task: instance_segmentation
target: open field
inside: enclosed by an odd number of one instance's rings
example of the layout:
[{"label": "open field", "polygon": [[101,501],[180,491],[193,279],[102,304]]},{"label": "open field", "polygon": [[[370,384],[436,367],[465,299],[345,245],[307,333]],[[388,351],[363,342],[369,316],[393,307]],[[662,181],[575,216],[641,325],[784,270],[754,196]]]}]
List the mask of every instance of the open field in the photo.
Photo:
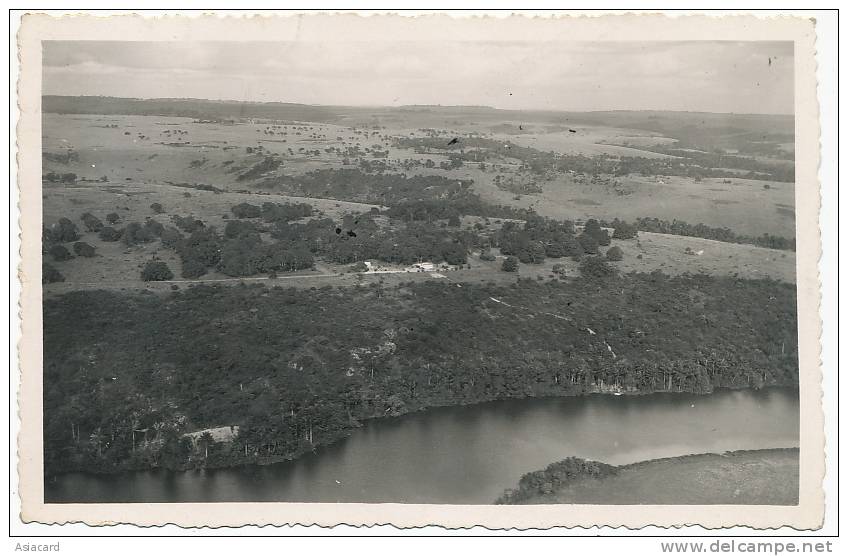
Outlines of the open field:
[{"label": "open field", "polygon": [[548,495],[540,494],[525,502],[532,504],[734,504],[761,505],[794,505],[798,503],[799,466],[798,448],[733,452],[722,454],[702,454],[646,461],[618,467],[616,473],[599,479],[590,478],[578,479]]},{"label": "open field", "polygon": [[[495,182],[497,176],[526,174],[521,159],[501,154],[482,167],[469,162],[458,168],[441,168],[456,151],[440,149],[453,137],[478,137],[567,154],[668,158],[668,155],[643,150],[676,144],[668,130],[646,129],[600,122],[493,120],[487,117],[447,118],[427,112],[388,112],[367,120],[360,111],[355,117],[336,114],[315,122],[245,118],[225,120],[156,115],[45,114],[43,121],[43,174],[55,176],[43,182],[43,221],[49,227],[65,216],[78,225],[83,240],[96,248],[96,256],[55,263],[66,281],[45,285],[46,295],[89,288],[162,290],[200,282],[232,283],[268,279],[267,273],[238,279],[213,270],[199,279],[182,279],[180,256],[157,241],[128,247],[121,242],[104,242],[82,225],[80,215],[90,213],[101,219],[113,211],[121,217],[116,227],[152,219],[169,227],[171,216],[192,216],[221,231],[233,217],[229,209],[240,203],[309,203],[317,214],[339,222],[345,214],[368,212],[376,204],[349,201],[369,195],[337,187],[324,196],[311,185],[310,196],[292,196],[290,183],[315,170],[357,169],[361,161],[380,163],[400,178],[418,175],[471,181],[471,189],[484,203],[531,210],[544,217],[573,220],[654,217],[728,228],[739,234],[794,236],[794,184],[741,178],[696,178],[681,176],[588,176],[568,170],[543,179],[523,177],[538,182],[538,192],[518,195]],[[702,273],[743,278],[769,278],[794,283],[795,253],[696,238],[641,232],[638,239],[612,242],[624,250],[624,260],[614,264],[623,272]],[[346,286],[377,281],[390,284],[406,280],[442,279],[405,271],[405,265],[386,265],[387,272],[352,274],[348,265],[318,260],[312,270],[303,270],[270,280],[300,287]],[[539,264],[522,264],[516,275],[499,270],[503,258],[495,248],[496,261],[480,261],[479,250],[471,252],[467,263],[441,274],[456,282],[512,282],[517,276],[542,280],[553,277],[553,265],[560,265],[558,276],[578,276],[577,261],[549,258]],[[175,280],[157,283],[141,282],[140,271],[151,258],[164,261],[175,273]],[[436,149],[415,149],[398,145],[397,139],[430,137]],[[473,234],[481,219],[470,213],[462,218],[462,230]],[[431,194],[425,189],[410,193],[427,200]],[[54,177],[73,174],[75,179],[67,183]],[[152,203],[162,204],[162,213],[153,214]],[[428,123],[446,128],[417,128]]]},{"label": "open field", "polygon": [[[105,179],[110,183],[173,183],[206,184],[224,190],[263,191],[265,180],[280,176],[297,176],[316,169],[355,168],[357,159],[385,163],[389,170],[408,175],[427,174],[474,180],[473,188],[484,200],[503,205],[534,209],[544,216],[577,219],[594,218],[632,220],[641,216],[727,227],[741,234],[794,236],[794,184],[770,180],[694,178],[673,176],[603,176],[596,182],[566,173],[538,182],[542,192],[517,195],[494,185],[496,175],[517,171],[518,160],[504,159],[481,170],[468,164],[458,169],[442,170],[437,165],[447,160],[447,152],[420,153],[393,145],[395,137],[421,137],[422,131],[403,119],[377,118],[378,129],[346,126],[333,123],[252,121],[228,123],[164,116],[84,115],[45,114],[43,136],[45,155],[43,173],[75,173],[79,179]],[[481,132],[483,137],[506,138],[517,144],[568,154],[656,157],[668,156],[640,149],[674,141],[656,132],[606,126],[576,125],[572,134],[567,127],[536,124],[519,134],[491,133],[497,126],[482,127],[472,121],[455,121],[445,131],[446,142],[455,135]],[[261,165],[267,156],[277,157],[279,166],[262,171]],[[429,158],[437,167],[432,170],[421,166]],[[517,130],[517,120],[500,124]],[[770,164],[792,163],[775,159]],[[414,161],[411,169],[403,161]],[[616,146],[627,143],[635,147]]]},{"label": "open field", "polygon": [[[124,289],[129,288],[164,290],[175,284],[183,286],[193,283],[214,282],[237,284],[244,281],[265,280],[268,275],[236,279],[214,271],[197,280],[180,279],[181,261],[173,250],[163,248],[159,241],[129,247],[121,242],[104,242],[93,232],[87,232],[79,219],[80,214],[89,212],[103,219],[108,212],[117,212],[122,218],[121,224],[150,218],[170,226],[170,215],[194,215],[220,230],[232,216],[229,208],[243,202],[308,203],[326,216],[338,220],[346,213],[365,212],[373,205],[341,201],[272,195],[197,190],[169,185],[142,183],[113,184],[106,182],[69,187],[47,184],[43,190],[44,223],[49,226],[65,215],[78,223],[82,240],[95,247],[97,256],[93,258],[78,257],[54,264],[65,277],[65,282],[44,285],[45,295],[52,295],[77,289]],[[706,239],[641,232],[637,239],[612,241],[624,251],[624,260],[615,264],[622,273],[661,271],[671,276],[686,273],[749,278],[768,278],[795,283],[795,253],[741,244],[724,243]],[[403,265],[384,265],[391,273],[368,272],[357,275],[350,272],[349,266],[319,261],[314,270],[280,275],[267,283],[299,287],[348,286],[380,280],[387,284],[410,280],[435,279],[427,273],[405,272]],[[544,279],[553,277],[553,265],[562,265],[565,276],[579,276],[578,263],[568,258],[546,259],[542,264],[522,264],[517,274],[505,273],[499,269],[503,256],[492,262],[480,261],[478,252],[471,254],[463,268],[440,272],[454,282],[512,282],[517,276]],[[142,282],[139,271],[150,258],[164,260],[178,277],[168,282]],[[149,206],[158,202],[165,208],[163,213],[155,215]],[[466,218],[462,225],[469,229],[480,219]]]}]

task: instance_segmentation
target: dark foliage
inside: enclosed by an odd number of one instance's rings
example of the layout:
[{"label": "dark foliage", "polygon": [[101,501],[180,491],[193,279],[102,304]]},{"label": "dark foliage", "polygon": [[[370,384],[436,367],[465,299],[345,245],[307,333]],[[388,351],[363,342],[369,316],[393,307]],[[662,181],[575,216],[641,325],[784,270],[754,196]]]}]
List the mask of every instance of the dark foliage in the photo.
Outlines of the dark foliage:
[{"label": "dark foliage", "polygon": [[107,242],[113,242],[118,241],[121,239],[123,231],[121,230],[116,230],[115,228],[108,226],[101,228],[98,236],[102,241]]},{"label": "dark foliage", "polygon": [[64,243],[77,241],[79,238],[79,234],[77,226],[70,219],[62,217],[58,222],[54,224],[46,231],[44,239],[51,242],[60,243]]},{"label": "dark foliage", "polygon": [[240,203],[231,208],[232,213],[238,218],[257,218],[261,216],[263,210],[259,206],[246,203]]},{"label": "dark foliage", "polygon": [[519,262],[517,258],[512,256],[508,256],[503,261],[501,269],[506,272],[516,272],[519,266]]},{"label": "dark foliage", "polygon": [[65,278],[54,266],[48,263],[42,262],[42,284],[54,283],[59,282],[64,282]]},{"label": "dark foliage", "polygon": [[95,256],[95,248],[89,244],[85,242],[76,242],[73,246],[74,251],[77,256],[86,257],[90,258]]},{"label": "dark foliage", "polygon": [[[709,392],[716,387],[760,387],[766,385],[798,385],[795,286],[771,281],[653,274],[631,275],[618,280],[524,281],[503,287],[430,281],[389,289],[300,289],[198,286],[158,296],[102,291],[79,291],[44,299],[44,444],[46,470],[182,467],[188,462],[178,443],[182,431],[230,424],[242,427],[235,443],[210,449],[208,465],[227,465],[291,457],[342,437],[364,419],[430,407],[515,397],[566,395],[614,390],[633,391]],[[132,428],[160,431],[145,450],[132,451]],[[99,446],[92,441],[96,430],[106,431]],[[546,316],[552,313],[568,314],[566,320]]]},{"label": "dark foliage", "polygon": [[617,273],[616,269],[608,264],[601,256],[588,256],[581,260],[579,268],[581,275],[585,278],[592,280],[601,280],[614,277]]},{"label": "dark foliage", "polygon": [[87,230],[93,232],[98,232],[103,229],[103,224],[101,220],[90,213],[86,213],[81,216],[81,220],[82,220]]},{"label": "dark foliage", "polygon": [[191,216],[172,215],[171,220],[178,229],[190,234],[204,227],[206,225],[202,221]]},{"label": "dark foliage", "polygon": [[617,246],[613,246],[606,251],[606,256],[607,260],[612,261],[619,261],[623,260],[623,252],[621,248]]},{"label": "dark foliage", "polygon": [[589,461],[575,457],[569,457],[564,460],[550,464],[543,470],[527,473],[520,478],[518,489],[508,489],[494,503],[499,504],[518,504],[530,499],[540,496],[549,495],[565,487],[570,483],[580,479],[597,479],[616,474],[618,470],[617,467],[594,461]]},{"label": "dark foliage", "polygon": [[173,279],[174,275],[165,262],[161,261],[148,261],[145,265],[141,273],[141,279],[146,282],[153,281],[161,281]]},{"label": "dark foliage", "polygon": [[54,244],[49,248],[48,252],[54,261],[59,262],[70,260],[74,257],[69,250],[65,246],[61,244]]}]

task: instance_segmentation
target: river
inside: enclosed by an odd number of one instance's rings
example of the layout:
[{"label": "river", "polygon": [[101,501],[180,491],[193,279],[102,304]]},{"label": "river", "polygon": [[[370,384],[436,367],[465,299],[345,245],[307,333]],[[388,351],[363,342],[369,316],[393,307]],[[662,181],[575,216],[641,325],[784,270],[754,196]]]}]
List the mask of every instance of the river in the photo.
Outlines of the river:
[{"label": "river", "polygon": [[248,466],[228,469],[175,472],[159,470],[110,475],[68,474],[45,481],[45,501],[49,503],[78,502],[203,502],[244,501],[337,502],[377,502],[490,504],[506,489],[516,485],[521,475],[571,455],[616,464],[696,453],[799,446],[799,406],[797,389],[769,389],[761,391],[718,391],[710,395],[656,394],[641,396],[594,395],[579,397],[498,401],[463,407],[438,408],[415,414],[369,422],[346,439],[290,462],[264,466]]}]

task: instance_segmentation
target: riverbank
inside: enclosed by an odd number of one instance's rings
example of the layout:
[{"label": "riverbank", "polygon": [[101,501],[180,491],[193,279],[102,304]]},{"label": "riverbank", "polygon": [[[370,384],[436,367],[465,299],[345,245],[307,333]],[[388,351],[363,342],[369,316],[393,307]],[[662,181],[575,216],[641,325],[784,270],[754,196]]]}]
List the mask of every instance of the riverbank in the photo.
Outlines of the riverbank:
[{"label": "riverbank", "polygon": [[757,505],[794,505],[798,503],[799,465],[799,450],[795,448],[733,451],[721,454],[707,453],[651,460],[618,466],[572,458],[551,465],[546,470],[529,473],[522,478],[518,488],[506,491],[496,503],[509,504],[624,504],[687,505],[734,504]]},{"label": "riverbank", "polygon": [[[76,292],[44,302],[44,462],[48,474],[72,471],[106,472],[150,468],[182,469],[284,461],[340,440],[364,422],[441,406],[457,406],[502,399],[557,397],[588,393],[667,392],[708,393],[718,388],[757,388],[780,385],[798,386],[794,290],[776,282],[634,275],[615,280],[523,281],[508,285],[425,283],[389,288],[295,290],[248,285],[232,288],[201,286],[164,296],[96,291]],[[235,439],[191,442],[186,433],[238,426]]]}]

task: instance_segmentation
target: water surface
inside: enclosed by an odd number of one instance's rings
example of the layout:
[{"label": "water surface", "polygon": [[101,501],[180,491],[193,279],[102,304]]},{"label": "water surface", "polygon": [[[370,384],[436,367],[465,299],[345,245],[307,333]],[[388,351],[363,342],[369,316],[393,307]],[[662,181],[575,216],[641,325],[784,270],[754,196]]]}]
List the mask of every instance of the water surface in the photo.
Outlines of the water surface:
[{"label": "water surface", "polygon": [[797,389],[770,389],[762,391],[719,391],[705,397],[685,394],[655,394],[643,396],[595,396],[501,401],[463,407],[439,408],[394,419],[373,420],[344,440],[293,461],[266,466],[247,466],[228,469],[176,472],[159,470],[104,476],[73,473],[45,481],[45,502],[212,502],[235,501],[342,502],[384,502],[490,504],[506,489],[516,485],[521,475],[572,455],[617,465],[683,454],[799,446],[799,410]]}]

